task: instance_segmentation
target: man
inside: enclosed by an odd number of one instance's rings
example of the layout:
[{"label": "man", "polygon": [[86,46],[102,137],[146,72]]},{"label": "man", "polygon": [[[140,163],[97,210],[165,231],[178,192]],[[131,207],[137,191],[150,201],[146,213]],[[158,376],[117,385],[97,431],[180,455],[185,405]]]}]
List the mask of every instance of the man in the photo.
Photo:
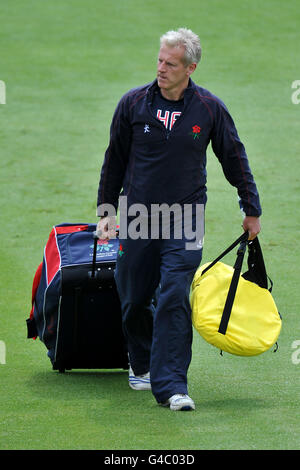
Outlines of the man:
[{"label": "man", "polygon": [[[210,142],[229,182],[236,187],[244,214],[243,227],[251,240],[259,233],[261,208],[258,194],[244,147],[239,138],[233,121],[222,101],[208,91],[196,85],[190,77],[196,68],[201,56],[201,48],[198,36],[188,29],[181,28],[177,31],[170,31],[161,37],[156,80],[151,83],[132,90],[124,95],[118,105],[112,121],[109,147],[106,152],[99,185],[97,214],[101,217],[97,228],[100,238],[114,237],[113,217],[105,211],[109,204],[117,210],[121,188],[129,208],[136,204],[146,208],[143,223],[149,228],[154,217],[146,211],[164,204],[166,208],[175,204],[185,212],[190,209],[190,233],[194,234],[194,249],[187,249],[187,240],[193,238],[186,233],[185,217],[179,221],[182,237],[175,237],[174,230],[164,237],[165,225],[159,217],[158,237],[123,237],[115,277],[122,308],[124,334],[127,340],[130,361],[129,384],[135,390],[151,390],[157,402],[174,410],[195,410],[194,401],[188,396],[187,383],[187,373],[191,358],[192,330],[189,291],[194,274],[201,261],[203,240],[198,238],[204,225],[204,209],[206,201],[206,149]],[[176,216],[169,218],[169,226],[174,229]],[[159,292],[155,309],[152,301],[159,286]],[[126,221],[128,228],[133,218],[127,217]],[[201,231],[196,229],[200,219]]]}]

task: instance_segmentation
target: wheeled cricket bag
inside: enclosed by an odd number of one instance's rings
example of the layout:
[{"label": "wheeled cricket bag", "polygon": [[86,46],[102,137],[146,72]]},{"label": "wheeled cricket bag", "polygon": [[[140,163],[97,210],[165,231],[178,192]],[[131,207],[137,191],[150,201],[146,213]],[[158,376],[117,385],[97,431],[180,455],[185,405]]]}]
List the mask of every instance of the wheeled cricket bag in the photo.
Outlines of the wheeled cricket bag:
[{"label": "wheeled cricket bag", "polygon": [[43,260],[35,274],[32,290],[32,308],[27,322],[28,338],[38,337],[45,345],[54,370],[62,371],[74,369],[128,369],[128,358],[125,340],[123,335],[120,303],[114,279],[114,274],[119,247],[119,239],[100,240],[95,236],[96,224],[73,224],[65,223],[53,227],[44,250]]}]

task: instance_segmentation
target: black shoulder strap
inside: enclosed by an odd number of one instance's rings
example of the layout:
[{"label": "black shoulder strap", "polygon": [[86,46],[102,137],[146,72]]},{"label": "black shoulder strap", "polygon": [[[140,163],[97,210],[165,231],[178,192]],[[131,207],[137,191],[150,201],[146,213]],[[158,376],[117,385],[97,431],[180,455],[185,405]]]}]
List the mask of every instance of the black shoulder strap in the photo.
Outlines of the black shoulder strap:
[{"label": "black shoulder strap", "polygon": [[208,266],[202,271],[201,276],[217,263],[221,259],[227,254],[231,251],[239,244],[244,241],[246,242],[248,239],[248,231],[246,231],[222,253]]},{"label": "black shoulder strap", "polygon": [[234,271],[227,297],[218,331],[218,332],[224,335],[226,334],[226,332],[234,300],[239,280],[246,248],[247,240],[241,242],[240,246],[237,253],[237,258],[234,267]]},{"label": "black shoulder strap", "polygon": [[207,267],[202,271],[201,276],[206,272],[234,248],[239,244],[240,244],[237,254],[237,258],[234,267],[234,271],[227,297],[218,331],[222,334],[225,335],[227,328],[237,288],[242,267],[244,257],[246,249],[248,238],[248,232],[246,231],[222,253]]}]

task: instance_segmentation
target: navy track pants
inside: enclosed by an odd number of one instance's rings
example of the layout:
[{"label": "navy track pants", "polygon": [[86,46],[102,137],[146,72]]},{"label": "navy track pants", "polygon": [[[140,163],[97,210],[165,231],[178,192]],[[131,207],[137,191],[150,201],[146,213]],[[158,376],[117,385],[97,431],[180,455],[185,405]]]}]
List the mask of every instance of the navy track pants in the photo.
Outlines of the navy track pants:
[{"label": "navy track pants", "polygon": [[[135,375],[142,375],[150,370],[152,392],[158,403],[163,403],[172,395],[178,393],[187,394],[187,373],[192,353],[192,333],[191,310],[189,300],[190,286],[195,272],[200,264],[202,255],[202,248],[195,250],[185,250],[185,239],[141,239],[133,240],[129,238],[119,241],[122,249],[118,258],[115,277],[122,308],[123,328],[127,341],[130,363]],[[157,306],[153,305],[154,292],[159,288]]]}]

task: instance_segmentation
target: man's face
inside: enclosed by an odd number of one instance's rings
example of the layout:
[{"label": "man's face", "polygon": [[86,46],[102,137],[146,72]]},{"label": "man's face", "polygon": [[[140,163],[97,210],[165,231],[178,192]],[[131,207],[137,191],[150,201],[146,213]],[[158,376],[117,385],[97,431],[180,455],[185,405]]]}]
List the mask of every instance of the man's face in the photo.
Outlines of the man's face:
[{"label": "man's face", "polygon": [[163,45],[160,49],[158,57],[157,70],[157,77],[158,85],[162,91],[170,92],[178,90],[184,90],[188,83],[189,77],[196,67],[196,63],[186,66],[183,61],[184,53],[184,47],[171,47]]}]

